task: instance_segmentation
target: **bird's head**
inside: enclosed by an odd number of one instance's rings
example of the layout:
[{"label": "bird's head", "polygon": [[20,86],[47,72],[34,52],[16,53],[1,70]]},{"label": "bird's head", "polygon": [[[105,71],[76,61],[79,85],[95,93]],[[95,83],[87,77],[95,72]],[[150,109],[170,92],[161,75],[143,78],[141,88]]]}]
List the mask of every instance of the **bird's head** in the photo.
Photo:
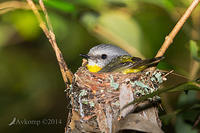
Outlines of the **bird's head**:
[{"label": "bird's head", "polygon": [[86,55],[81,54],[82,57],[84,57],[88,59],[88,62],[87,67],[90,72],[97,72],[99,71],[104,67],[111,62],[111,60],[119,56],[125,55],[129,55],[130,57],[130,54],[124,50],[116,46],[108,44],[101,44],[96,46],[95,46],[92,48],[90,50]]}]

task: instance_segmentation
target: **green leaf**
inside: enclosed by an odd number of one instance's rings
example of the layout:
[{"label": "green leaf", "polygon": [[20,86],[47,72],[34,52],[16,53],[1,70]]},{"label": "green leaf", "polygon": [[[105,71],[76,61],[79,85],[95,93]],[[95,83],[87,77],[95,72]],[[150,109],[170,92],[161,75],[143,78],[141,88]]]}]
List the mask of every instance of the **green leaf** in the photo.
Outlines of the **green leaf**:
[{"label": "green leaf", "polygon": [[166,88],[160,89],[152,93],[141,97],[137,99],[132,102],[128,103],[126,106],[125,105],[123,109],[127,107],[132,104],[138,103],[148,99],[148,98],[152,98],[154,96],[161,94],[165,92],[177,92],[187,90],[193,90],[200,91],[200,84],[191,81],[191,82],[184,83],[175,87],[170,88]]},{"label": "green leaf", "polygon": [[200,62],[200,57],[198,57],[198,52],[199,48],[196,42],[192,40],[190,42],[190,49],[192,57],[196,60]]}]

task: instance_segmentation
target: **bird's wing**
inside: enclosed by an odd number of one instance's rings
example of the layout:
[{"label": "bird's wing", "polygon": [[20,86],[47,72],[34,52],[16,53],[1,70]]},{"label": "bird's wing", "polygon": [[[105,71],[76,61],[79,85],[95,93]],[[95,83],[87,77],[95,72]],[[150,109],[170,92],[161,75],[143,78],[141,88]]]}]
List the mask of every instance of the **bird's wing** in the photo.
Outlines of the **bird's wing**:
[{"label": "bird's wing", "polygon": [[125,56],[120,56],[116,58],[113,59],[113,61],[112,59],[110,63],[101,69],[98,73],[109,72],[118,72],[122,70],[125,70],[125,68],[134,63],[131,62],[134,62],[130,59],[132,59],[132,57],[127,55],[123,55]]},{"label": "bird's wing", "polygon": [[131,57],[126,55],[124,56],[120,56],[114,59],[107,65],[98,72],[98,73],[109,72],[120,72],[127,69],[136,69],[140,67],[145,66],[144,68],[146,68],[152,65],[157,63],[165,57],[158,57],[150,59],[147,59],[143,60],[137,57]]},{"label": "bird's wing", "polygon": [[141,60],[134,63],[130,66],[131,68],[135,69],[142,66],[147,66],[148,67],[158,63],[159,62],[165,58],[162,56],[161,57],[157,57],[149,59]]}]

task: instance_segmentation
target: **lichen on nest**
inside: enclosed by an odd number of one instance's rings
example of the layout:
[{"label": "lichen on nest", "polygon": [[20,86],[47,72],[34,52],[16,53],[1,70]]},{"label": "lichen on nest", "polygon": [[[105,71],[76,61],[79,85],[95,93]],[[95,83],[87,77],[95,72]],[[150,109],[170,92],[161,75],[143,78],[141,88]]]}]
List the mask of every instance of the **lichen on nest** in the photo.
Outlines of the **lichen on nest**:
[{"label": "lichen on nest", "polygon": [[[75,72],[72,88],[71,97],[73,100],[72,107],[80,116],[82,122],[92,123],[92,126],[97,125],[99,129],[104,131],[109,130],[113,127],[107,127],[101,126],[104,121],[104,124],[112,126],[112,124],[108,123],[108,119],[119,120],[123,116],[124,117],[135,108],[130,109],[122,116],[121,109],[120,104],[124,104],[121,100],[128,98],[128,101],[124,101],[126,105],[127,104],[133,100],[142,96],[153,92],[157,90],[162,82],[166,79],[165,74],[158,70],[151,72],[147,69],[141,72],[128,74],[116,73],[92,73],[88,71],[85,67],[80,67],[76,73]],[[122,87],[126,87],[123,91],[129,90],[129,92],[120,98]],[[101,116],[96,112],[101,112]],[[101,120],[101,123],[99,119],[106,119],[107,120]],[[132,94],[134,95],[130,95],[130,91]],[[109,119],[108,116],[112,116]],[[102,116],[106,116],[104,117],[102,118]]]}]

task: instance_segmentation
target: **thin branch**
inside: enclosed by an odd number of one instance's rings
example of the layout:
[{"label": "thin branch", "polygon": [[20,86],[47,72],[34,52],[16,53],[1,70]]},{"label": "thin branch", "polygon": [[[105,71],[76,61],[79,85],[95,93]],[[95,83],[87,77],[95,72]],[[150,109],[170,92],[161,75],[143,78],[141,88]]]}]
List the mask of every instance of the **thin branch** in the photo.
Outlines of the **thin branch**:
[{"label": "thin branch", "polygon": [[193,0],[193,1],[184,14],[180,19],[171,32],[168,36],[166,36],[165,40],[162,46],[159,50],[156,56],[156,57],[163,56],[166,51],[171,44],[172,44],[173,40],[182,27],[183,25],[191,14],[192,12],[198,4],[200,1],[200,0]]},{"label": "thin branch", "polygon": [[53,31],[53,29],[49,19],[48,14],[42,0],[39,1],[40,5],[40,6],[42,10],[45,15],[46,20],[47,24],[45,22],[42,18],[36,6],[32,0],[27,0],[28,3],[37,18],[41,28],[49,40],[50,44],[51,44],[56,55],[57,60],[59,64],[63,79],[67,86],[68,87],[72,82],[73,75],[71,71],[68,69],[67,65],[64,60],[61,52],[57,45],[55,35]]},{"label": "thin branch", "polygon": [[43,2],[42,0],[39,0],[39,3],[41,7],[44,14],[45,14],[46,22],[47,20],[47,25],[49,29],[49,31],[52,31],[53,33],[53,28],[51,23],[47,12]]},{"label": "thin branch", "polygon": [[[57,45],[55,35],[53,31],[53,28],[48,16],[46,9],[42,0],[39,0],[39,3],[42,10],[44,14],[46,19],[46,23],[43,21],[41,16],[32,0],[27,0],[27,1],[29,5],[32,9],[40,24],[40,26],[43,31],[49,40],[50,43],[56,55],[57,60],[59,64],[63,79],[67,87],[68,88],[69,88],[69,84],[73,83],[72,82],[73,74],[68,68],[66,63],[65,62],[61,52]],[[65,130],[67,130],[68,125],[67,124]],[[68,120],[66,121],[69,121],[69,116],[68,114]],[[68,123],[69,122],[65,123],[68,124]]]},{"label": "thin branch", "polygon": [[2,10],[8,8],[19,8],[26,9],[30,9],[30,8],[26,2],[14,1],[8,1],[10,2],[6,2],[0,3],[0,10]]},{"label": "thin branch", "polygon": [[194,123],[193,128],[193,130],[196,126],[197,128],[197,126],[200,122],[200,113]]},{"label": "thin branch", "polygon": [[0,3],[0,14],[3,14],[13,10],[18,9],[30,10],[31,9],[26,2],[14,1],[10,1],[6,2]]}]

